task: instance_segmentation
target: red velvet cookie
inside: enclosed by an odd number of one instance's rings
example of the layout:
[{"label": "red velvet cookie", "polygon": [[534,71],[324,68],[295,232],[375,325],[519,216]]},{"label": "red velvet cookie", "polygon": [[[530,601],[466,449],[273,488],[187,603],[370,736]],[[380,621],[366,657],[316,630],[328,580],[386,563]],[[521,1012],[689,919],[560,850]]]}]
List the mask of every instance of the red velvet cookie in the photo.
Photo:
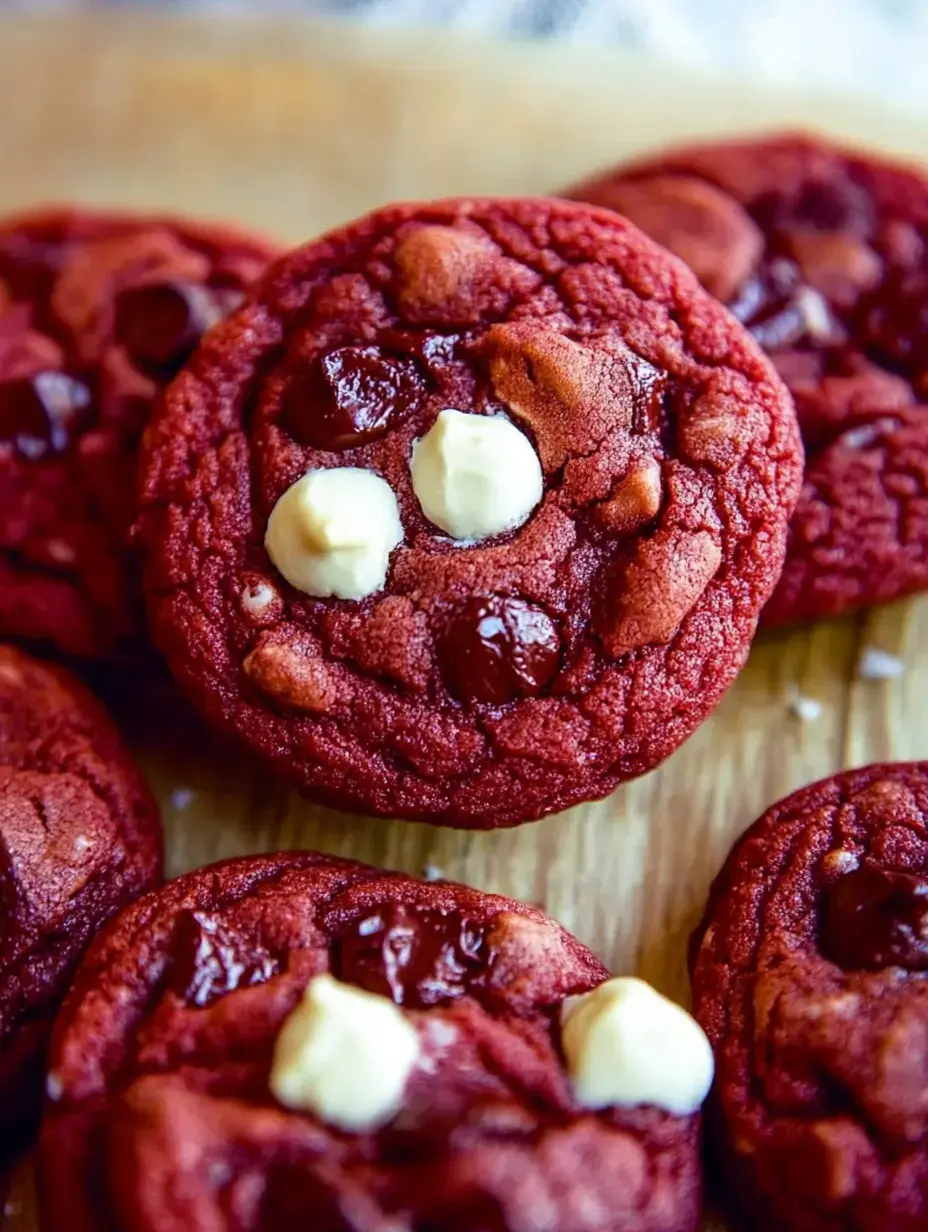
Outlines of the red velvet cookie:
[{"label": "red velvet cookie", "polygon": [[705,918],[694,939],[693,974],[694,1013],[714,1044],[717,1070],[711,1117],[711,1136],[723,1167],[724,1189],[754,1221],[752,1227],[789,1232],[917,1232],[928,1224],[928,763],[871,766],[816,783],[772,807],[741,839],[713,887]]},{"label": "red velvet cookie", "polygon": [[176,220],[60,209],[0,220],[0,636],[37,642],[75,657],[110,660],[132,649],[144,630],[142,604],[126,537],[135,514],[136,450],[153,398],[195,347],[202,331],[239,303],[244,285],[263,268],[272,252],[264,243],[218,227],[199,226]]},{"label": "red velvet cookie", "polygon": [[9,647],[0,647],[0,827],[2,903],[0,918],[0,1142],[8,1147],[38,1109],[44,1053],[52,1021],[83,953],[104,922],[120,908],[156,883],[161,871],[161,835],[157,807],[104,710],[78,682],[59,669],[38,662]]},{"label": "red velvet cookie", "polygon": [[341,807],[477,827],[509,825],[597,796],[658,764],[709,714],[744,662],[760,610],[776,580],[800,476],[799,443],[788,395],[755,344],[676,261],[615,215],[562,202],[462,200],[386,208],[295,252],[275,264],[239,312],[211,334],[170,390],[143,444],[142,531],[152,632],[190,699],[219,727],[238,736],[303,788]]},{"label": "red velvet cookie", "polygon": [[928,180],[923,173],[799,135],[681,148],[649,161],[626,165],[572,189],[568,195],[618,210],[687,261],[712,293],[724,301],[768,351],[794,395],[808,458],[806,480],[794,521],[783,576],[761,619],[766,626],[826,617],[928,588],[928,426],[924,412],[928,397]]},{"label": "red velvet cookie", "polygon": [[[95,1232],[103,1226],[145,1232],[372,1232],[389,1227],[397,1232],[535,1232],[684,1232],[697,1226],[700,1201],[697,1114],[674,1115],[655,1106],[588,1108],[577,1100],[560,1048],[560,1013],[565,997],[599,987],[609,974],[586,948],[536,908],[446,882],[430,883],[311,853],[242,858],[188,874],[128,907],[91,949],[56,1026],[42,1144],[44,1232]],[[301,1080],[315,1091],[317,1113],[297,1107]],[[323,1063],[314,1072],[307,1059],[314,1032]],[[394,1087],[389,1102],[371,1115],[385,1083]],[[312,990],[319,990],[313,1020],[304,1021]],[[295,1076],[280,1069],[301,1056],[305,1065]]]}]

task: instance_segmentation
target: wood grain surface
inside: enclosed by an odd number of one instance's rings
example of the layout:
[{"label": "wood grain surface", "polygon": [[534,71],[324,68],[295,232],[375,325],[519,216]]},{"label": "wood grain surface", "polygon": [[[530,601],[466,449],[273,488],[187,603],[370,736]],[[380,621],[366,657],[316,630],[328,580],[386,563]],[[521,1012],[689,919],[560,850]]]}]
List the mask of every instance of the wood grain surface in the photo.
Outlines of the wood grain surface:
[{"label": "wood grain surface", "polygon": [[[628,55],[564,52],[556,47],[495,47],[471,41],[354,32],[285,20],[231,21],[59,17],[0,19],[0,209],[60,199],[178,210],[243,220],[296,242],[386,200],[470,193],[531,193],[548,191],[629,151],[695,134],[800,124],[928,158],[928,125],[861,98],[769,93],[747,82],[702,80]],[[598,802],[514,831],[479,835],[341,815],[309,803],[259,769],[214,749],[147,737],[138,752],[163,805],[172,874],[224,856],[287,847],[317,848],[419,873],[429,865],[450,877],[542,904],[619,972],[636,972],[682,1002],[686,1000],[685,943],[717,867],[736,836],[771,802],[800,785],[844,767],[928,755],[928,597],[794,633],[759,638],[744,673],[710,721],[659,770]],[[14,1177],[4,1226],[17,1232],[34,1228],[28,1163]],[[904,661],[903,674],[885,681],[859,679],[858,661],[868,646],[889,652]],[[819,717],[800,720],[790,704],[796,694],[819,702]]]}]

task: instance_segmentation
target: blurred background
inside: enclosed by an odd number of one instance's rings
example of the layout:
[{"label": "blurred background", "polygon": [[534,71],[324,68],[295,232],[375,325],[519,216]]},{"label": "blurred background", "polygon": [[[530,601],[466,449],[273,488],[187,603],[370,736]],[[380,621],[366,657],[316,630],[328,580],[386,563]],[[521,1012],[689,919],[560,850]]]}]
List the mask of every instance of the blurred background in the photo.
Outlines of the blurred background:
[{"label": "blurred background", "polygon": [[743,73],[774,84],[818,84],[882,97],[899,102],[928,106],[928,3],[924,0],[163,0],[145,5],[133,0],[0,0],[0,11],[129,10],[143,8],[160,12],[209,12],[216,15],[298,13],[343,17],[350,21],[388,28],[436,25],[522,37],[554,38],[578,44],[617,45],[696,68]]},{"label": "blurred background", "polygon": [[298,240],[388,199],[476,193],[550,193],[621,157],[681,139],[775,127],[820,127],[849,139],[924,158],[928,141],[928,0],[159,0],[0,0],[0,77],[6,102],[0,132],[0,207],[63,198],[229,216]]}]

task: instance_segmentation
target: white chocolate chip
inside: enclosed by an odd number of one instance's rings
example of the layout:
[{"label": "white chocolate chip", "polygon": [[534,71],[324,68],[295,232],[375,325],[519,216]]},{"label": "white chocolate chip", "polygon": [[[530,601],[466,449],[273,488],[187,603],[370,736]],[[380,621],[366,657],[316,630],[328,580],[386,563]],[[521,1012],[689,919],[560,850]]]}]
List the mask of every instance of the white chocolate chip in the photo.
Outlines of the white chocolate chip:
[{"label": "white chocolate chip", "polygon": [[589,993],[567,999],[562,1007],[562,1044],[577,1100],[587,1107],[655,1105],[679,1116],[694,1113],[702,1104],[712,1083],[714,1065],[711,1047],[702,1029],[688,1013],[639,979],[623,977],[608,980]]},{"label": "white chocolate chip", "polygon": [[874,443],[882,436],[889,432],[896,430],[900,425],[900,420],[887,417],[848,430],[839,437],[839,443],[843,446],[853,449],[863,449]]},{"label": "white chocolate chip", "polygon": [[60,1101],[63,1095],[64,1089],[62,1081],[58,1074],[53,1071],[47,1075],[46,1082],[46,1094],[48,1099],[52,1102],[56,1102]]},{"label": "white chocolate chip", "polygon": [[367,1132],[389,1122],[399,1109],[406,1083],[421,1053],[417,1030],[391,1000],[336,981],[331,975],[323,974],[310,981],[301,1002],[284,1023],[276,1043],[270,1079],[271,1092],[285,1107],[313,1113],[325,1122],[351,1132]]},{"label": "white chocolate chip", "polygon": [[360,600],[381,589],[385,582],[391,553],[404,537],[395,493],[383,478],[369,470],[348,467],[309,471],[279,498],[268,521],[265,545],[273,563],[288,582],[301,592],[318,597]]},{"label": "white chocolate chip", "polygon": [[853,852],[843,849],[835,849],[824,856],[822,861],[825,871],[836,876],[845,874],[856,870],[859,866],[859,857]]},{"label": "white chocolate chip", "polygon": [[858,677],[865,680],[882,680],[895,678],[901,676],[905,669],[905,662],[896,656],[876,647],[867,647],[862,650],[858,663]]},{"label": "white chocolate chip", "polygon": [[267,608],[277,597],[277,592],[269,585],[263,582],[253,587],[245,587],[241,593],[241,607],[247,614],[257,616],[264,612]]},{"label": "white chocolate chip", "polygon": [[455,539],[477,541],[523,525],[544,494],[541,463],[529,439],[505,417],[468,414],[451,408],[442,410],[428,432],[414,443],[410,465],[413,488],[427,518]]},{"label": "white chocolate chip", "polygon": [[833,340],[835,332],[835,322],[827,302],[819,292],[810,287],[802,287],[796,298],[796,303],[810,338],[818,343]]}]

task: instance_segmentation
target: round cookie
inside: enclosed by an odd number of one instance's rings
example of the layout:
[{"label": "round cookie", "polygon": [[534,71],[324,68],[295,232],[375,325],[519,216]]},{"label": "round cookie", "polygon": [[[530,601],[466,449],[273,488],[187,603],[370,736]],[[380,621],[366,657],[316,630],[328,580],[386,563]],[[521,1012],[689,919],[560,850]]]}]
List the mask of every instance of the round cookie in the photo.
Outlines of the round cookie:
[{"label": "round cookie", "polygon": [[0,637],[23,640],[83,659],[114,659],[134,650],[143,637],[144,613],[128,534],[135,515],[137,447],[153,399],[189,355],[203,331],[240,302],[244,286],[264,267],[273,250],[264,242],[230,230],[173,219],[65,209],[30,213],[0,220]]},{"label": "round cookie", "polygon": [[52,1022],[84,951],[110,915],[158,882],[161,871],[161,831],[157,807],[104,710],[84,687],[62,670],[38,662],[9,647],[0,647],[0,827],[2,903],[0,910],[0,1142],[9,1147],[39,1109],[44,1055]]},{"label": "round cookie", "polygon": [[703,922],[694,937],[692,964],[694,1012],[714,1046],[717,1070],[709,1117],[709,1140],[722,1165],[725,1192],[758,1227],[779,1232],[916,1232],[928,1223],[928,881],[928,763],[871,766],[819,782],[774,805],[739,841],[714,885]]},{"label": "round cookie", "polygon": [[182,687],[209,720],[244,741],[306,790],[340,807],[474,827],[511,825],[599,795],[658,764],[707,716],[744,662],[759,612],[777,577],[801,471],[798,436],[786,392],[753,342],[678,263],[613,214],[557,201],[467,200],[389,207],[296,251],[274,265],[239,312],[211,334],[170,390],[144,439],[141,526],[152,632]]},{"label": "round cookie", "polygon": [[928,397],[928,179],[921,171],[834,146],[819,138],[787,135],[674,149],[656,158],[619,167],[570,190],[569,196],[618,210],[687,261],[712,293],[722,299],[767,349],[794,396],[807,454],[806,480],[794,520],[782,579],[761,620],[770,626],[833,616],[928,588],[928,432],[924,412]]},{"label": "round cookie", "polygon": [[[700,1203],[697,1112],[671,1113],[658,1106],[589,1107],[576,1096],[559,1047],[564,998],[603,986],[609,974],[586,948],[536,908],[454,884],[423,881],[312,853],[241,858],[185,875],[127,908],[90,950],[56,1026],[41,1149],[45,1232],[91,1232],[107,1225],[143,1232],[277,1232],[393,1229],[397,1232],[520,1232],[543,1228],[590,1232],[685,1232],[697,1226]],[[705,1038],[684,1012],[665,1003],[661,1023],[678,1014],[708,1049]],[[563,1018],[575,1052],[577,1025],[590,1035],[577,1010]],[[657,1033],[642,1021],[625,1034],[652,1043]],[[651,1047],[651,1065],[666,1070],[666,1055]]]}]

